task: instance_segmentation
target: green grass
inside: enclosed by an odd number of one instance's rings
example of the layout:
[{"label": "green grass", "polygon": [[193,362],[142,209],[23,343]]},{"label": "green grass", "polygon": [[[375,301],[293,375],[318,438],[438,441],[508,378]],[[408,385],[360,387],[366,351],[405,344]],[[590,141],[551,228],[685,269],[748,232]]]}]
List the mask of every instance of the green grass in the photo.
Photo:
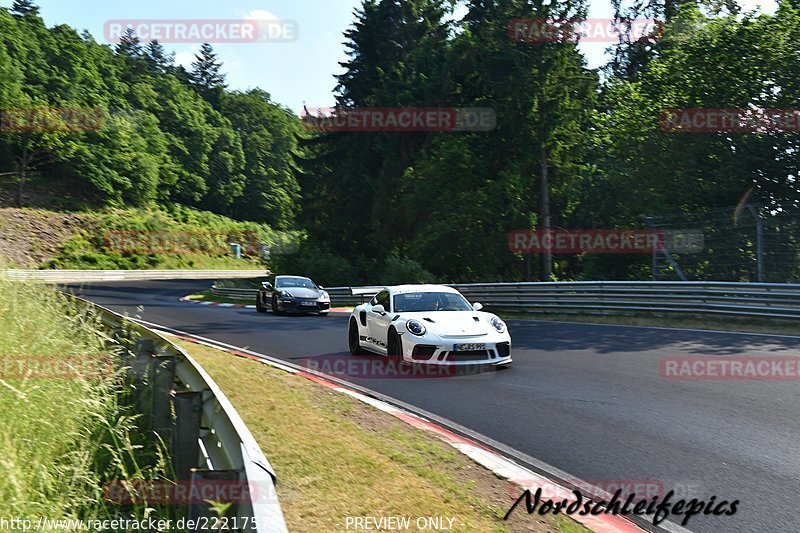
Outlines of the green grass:
[{"label": "green grass", "polygon": [[513,502],[508,484],[429,433],[414,428],[349,396],[334,392],[299,376],[274,369],[260,363],[200,345],[178,341],[209,373],[229,398],[263,449],[278,474],[278,493],[289,530],[303,532],[344,531],[347,516],[453,517],[453,532],[535,532],[584,533],[589,531],[566,516],[528,515],[524,510],[514,513],[507,523],[502,518]]},{"label": "green grass", "polygon": [[[0,369],[0,491],[0,517],[13,518],[90,519],[114,516],[121,509],[103,502],[102,488],[106,482],[123,479],[163,478],[168,471],[164,454],[152,438],[137,432],[135,416],[128,407],[120,373],[112,366],[102,365],[103,372],[81,377],[70,371],[30,372],[34,362],[42,363],[111,360],[113,349],[105,337],[97,317],[80,310],[64,296],[47,287],[0,280]],[[140,506],[125,511],[141,517],[146,511]],[[19,372],[20,361],[26,371]]]}]

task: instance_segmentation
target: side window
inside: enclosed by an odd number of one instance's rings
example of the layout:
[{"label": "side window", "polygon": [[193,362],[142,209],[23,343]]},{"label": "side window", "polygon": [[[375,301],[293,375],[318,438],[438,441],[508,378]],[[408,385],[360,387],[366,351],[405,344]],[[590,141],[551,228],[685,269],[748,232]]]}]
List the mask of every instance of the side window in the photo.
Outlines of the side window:
[{"label": "side window", "polygon": [[390,310],[390,300],[388,291],[382,291],[376,295],[375,299],[378,304],[382,305],[387,312]]}]

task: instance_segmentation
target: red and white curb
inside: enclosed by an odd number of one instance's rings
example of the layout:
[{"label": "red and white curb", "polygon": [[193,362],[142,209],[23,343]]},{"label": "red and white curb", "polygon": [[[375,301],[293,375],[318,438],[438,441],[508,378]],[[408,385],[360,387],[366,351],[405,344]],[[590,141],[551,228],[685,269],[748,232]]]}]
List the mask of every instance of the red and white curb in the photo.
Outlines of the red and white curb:
[{"label": "red and white curb", "polygon": [[[477,441],[457,434],[442,426],[417,415],[403,410],[386,402],[365,395],[358,392],[310,373],[293,371],[301,376],[333,390],[346,394],[393,416],[413,427],[433,434],[494,474],[519,486],[520,490],[542,488],[542,497],[559,501],[563,500],[574,501],[575,497],[570,489],[563,487],[499,454]],[[612,515],[582,516],[578,515],[571,517],[593,531],[600,533],[640,533],[645,531],[632,522],[622,517]]]},{"label": "red and white curb", "polygon": [[[256,305],[242,304],[226,303],[206,301],[192,299],[187,296],[179,299],[182,302],[188,302],[206,306],[215,307],[235,308],[256,309]],[[330,311],[335,313],[340,312],[351,312],[353,308],[345,307],[343,308],[331,308]]]},{"label": "red and white curb", "polygon": [[[373,398],[362,393],[314,374],[285,365],[270,359],[261,354],[202,337],[172,333],[159,328],[158,325],[140,321],[156,329],[163,334],[226,352],[239,357],[250,359],[287,372],[301,376],[325,387],[347,395],[389,414],[411,426],[433,434],[494,474],[519,486],[521,491],[525,489],[535,490],[541,488],[543,498],[573,502],[575,498],[571,489],[522,466],[473,439],[459,435],[438,424],[379,399]],[[606,513],[598,515],[572,515],[571,518],[597,533],[641,533],[646,531],[624,517]],[[519,512],[526,512],[523,508]]]},{"label": "red and white curb", "polygon": [[215,302],[198,300],[192,299],[187,296],[179,299],[179,301],[184,302],[188,302],[206,306],[218,307],[237,308],[256,309],[255,305],[240,304],[228,303]]}]

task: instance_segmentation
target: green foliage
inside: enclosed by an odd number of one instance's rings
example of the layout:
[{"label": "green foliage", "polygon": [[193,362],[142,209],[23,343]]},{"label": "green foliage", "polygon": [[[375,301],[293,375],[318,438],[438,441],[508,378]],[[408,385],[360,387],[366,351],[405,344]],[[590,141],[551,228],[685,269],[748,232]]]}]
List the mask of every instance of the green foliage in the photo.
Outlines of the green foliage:
[{"label": "green foliage", "polygon": [[[31,181],[56,184],[82,193],[78,201],[105,208],[164,206],[179,217],[179,204],[235,219],[267,224],[270,229],[257,229],[265,243],[277,245],[301,229],[316,245],[303,247],[298,255],[274,254],[299,275],[304,267],[322,273],[327,263],[341,283],[379,282],[390,264],[409,260],[444,281],[522,280],[547,277],[538,264],[506,249],[510,230],[542,228],[644,228],[643,216],[674,212],[703,212],[747,200],[766,213],[793,213],[800,209],[797,135],[773,132],[680,134],[663,132],[659,119],[664,108],[793,108],[798,102],[800,15],[797,2],[780,2],[776,15],[743,14],[734,0],[669,0],[630,4],[615,0],[611,3],[620,15],[665,19],[664,33],[652,42],[623,42],[613,47],[613,59],[601,74],[587,68],[575,42],[517,43],[508,38],[508,21],[517,18],[576,20],[586,16],[587,0],[542,3],[519,0],[364,0],[344,37],[347,56],[336,90],[338,108],[440,107],[492,107],[498,120],[492,132],[303,132],[299,119],[262,90],[228,91],[222,65],[211,46],[204,44],[190,73],[177,65],[158,43],[142,43],[130,32],[113,50],[66,26],[45,27],[33,3],[19,0],[11,10],[0,8],[0,107],[98,107],[104,115],[103,127],[90,131],[0,132],[0,177],[14,187],[20,204]],[[553,276],[559,279],[637,279],[648,276],[648,256],[591,257],[556,256]],[[58,265],[149,264],[154,260],[112,257],[100,251],[90,235],[71,243]],[[456,3],[466,9],[461,21],[453,18]],[[218,224],[206,218],[197,224]]]},{"label": "green foliage", "polygon": [[412,259],[401,257],[397,252],[391,252],[386,260],[384,270],[381,276],[381,284],[390,285],[426,283],[434,283],[436,280],[433,274],[424,269],[420,263]]},{"label": "green foliage", "polygon": [[[284,229],[296,228],[298,186],[294,180],[291,158],[295,147],[293,136],[298,120],[263,96],[258,96],[257,110],[234,104],[223,110],[223,101],[227,98],[221,66],[210,46],[203,46],[192,74],[184,75],[158,42],[142,43],[130,30],[112,50],[66,26],[46,27],[32,2],[18,1],[12,12],[0,7],[0,109],[77,109],[101,113],[102,119],[97,126],[38,131],[0,130],[0,178],[15,189],[16,201],[22,205],[32,174],[81,192],[97,206],[145,206],[157,202],[179,202],[236,218],[272,223]],[[244,120],[257,125],[243,133],[237,128]],[[256,148],[243,149],[243,142],[259,144]],[[263,141],[259,131],[273,134]]]},{"label": "green foliage", "polygon": [[226,95],[223,108],[242,141],[245,163],[242,173],[244,177],[241,198],[234,209],[229,210],[232,216],[240,219],[264,221],[276,228],[286,230],[293,229],[300,205],[300,188],[296,176],[298,172],[294,159],[298,149],[297,137],[300,128],[297,118],[289,111],[272,103],[268,94],[258,88],[245,92],[233,92]]},{"label": "green foliage", "polygon": [[[220,215],[175,204],[168,204],[161,208],[133,209],[111,209],[87,214],[90,221],[87,228],[67,241],[58,257],[43,265],[48,268],[101,270],[106,269],[258,269],[265,267],[257,245],[286,248],[299,242],[303,237],[302,233],[276,231],[264,224],[236,221]],[[243,259],[236,259],[229,249],[229,242],[238,242],[243,245]],[[135,246],[119,246],[128,235],[133,235]]]},{"label": "green foliage", "polygon": [[343,257],[312,243],[303,243],[296,252],[279,254],[271,258],[271,270],[277,275],[300,275],[309,277],[319,284],[326,286],[345,286],[354,284],[354,280],[358,280],[359,278],[356,268]]}]

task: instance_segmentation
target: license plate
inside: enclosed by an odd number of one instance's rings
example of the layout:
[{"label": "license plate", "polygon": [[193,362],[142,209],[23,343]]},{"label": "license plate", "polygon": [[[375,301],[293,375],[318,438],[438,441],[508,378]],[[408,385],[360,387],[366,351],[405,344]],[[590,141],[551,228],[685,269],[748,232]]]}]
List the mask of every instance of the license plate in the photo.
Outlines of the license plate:
[{"label": "license plate", "polygon": [[315,302],[301,302],[301,305],[304,306],[317,306],[317,303]]},{"label": "license plate", "polygon": [[468,344],[454,344],[454,348],[453,351],[460,352],[466,351],[470,351],[485,350],[485,343],[470,343]]}]

